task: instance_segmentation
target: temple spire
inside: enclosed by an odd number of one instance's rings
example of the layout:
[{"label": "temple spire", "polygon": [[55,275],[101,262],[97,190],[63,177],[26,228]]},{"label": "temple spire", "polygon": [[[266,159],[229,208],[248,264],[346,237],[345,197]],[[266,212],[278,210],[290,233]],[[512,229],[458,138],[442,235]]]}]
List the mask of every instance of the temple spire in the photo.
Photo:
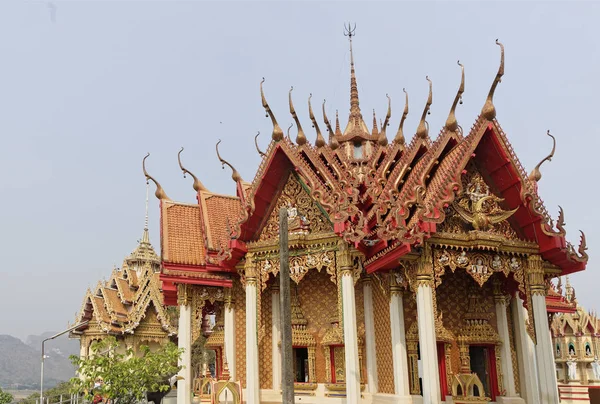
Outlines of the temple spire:
[{"label": "temple spire", "polygon": [[345,31],[344,35],[348,36],[349,40],[350,52],[351,78],[350,107],[350,119],[354,119],[358,125],[358,119],[362,120],[362,116],[361,111],[359,105],[359,98],[358,91],[353,54],[352,42],[352,38],[355,34],[356,27],[356,23],[352,29],[350,24],[347,25],[349,26],[345,27]]},{"label": "temple spire", "polygon": [[143,243],[150,243],[149,236],[149,232],[148,228],[149,222],[149,185],[147,182],[146,186],[146,190],[145,211],[145,217],[143,233],[142,240],[141,238],[140,244]]}]

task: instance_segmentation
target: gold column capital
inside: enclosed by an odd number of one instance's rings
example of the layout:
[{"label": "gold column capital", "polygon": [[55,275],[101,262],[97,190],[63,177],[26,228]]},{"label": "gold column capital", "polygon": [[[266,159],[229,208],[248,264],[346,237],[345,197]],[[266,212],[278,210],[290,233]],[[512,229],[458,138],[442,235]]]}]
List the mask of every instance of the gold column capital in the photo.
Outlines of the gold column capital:
[{"label": "gold column capital", "polygon": [[543,261],[540,255],[536,254],[533,254],[528,257],[527,262],[527,273],[529,277],[529,280],[531,292],[532,295],[537,295],[546,296],[546,286],[544,280],[544,276]]},{"label": "gold column capital", "polygon": [[341,276],[353,276],[353,262],[350,250],[347,242],[343,240],[339,240],[338,245],[337,255],[337,259],[338,269]]},{"label": "gold column capital", "polygon": [[253,260],[254,254],[250,252],[245,255],[244,271],[246,280],[246,284],[256,285],[258,273],[256,265]]},{"label": "gold column capital", "polygon": [[177,302],[179,306],[188,306],[191,302],[191,289],[189,285],[185,284],[177,284]]},{"label": "gold column capital", "polygon": [[226,310],[231,310],[235,301],[233,294],[232,288],[228,287],[224,287],[224,305]]},{"label": "gold column capital", "polygon": [[423,249],[422,253],[417,265],[416,288],[423,286],[428,286],[433,287],[433,262],[430,247],[426,244]]}]

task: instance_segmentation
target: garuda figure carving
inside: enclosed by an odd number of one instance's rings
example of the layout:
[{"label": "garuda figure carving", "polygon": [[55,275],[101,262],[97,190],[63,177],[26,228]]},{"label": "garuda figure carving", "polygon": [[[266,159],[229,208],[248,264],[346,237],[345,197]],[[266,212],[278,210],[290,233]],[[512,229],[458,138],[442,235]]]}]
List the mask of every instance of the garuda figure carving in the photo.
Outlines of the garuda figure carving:
[{"label": "garuda figure carving", "polygon": [[508,211],[504,211],[498,207],[498,203],[504,200],[494,195],[487,195],[479,197],[479,195],[475,198],[471,197],[474,195],[469,195],[471,198],[470,210],[466,209],[456,202],[452,205],[461,218],[472,225],[475,230],[485,231],[490,229],[492,225],[499,223],[507,219],[515,213],[518,208]]}]

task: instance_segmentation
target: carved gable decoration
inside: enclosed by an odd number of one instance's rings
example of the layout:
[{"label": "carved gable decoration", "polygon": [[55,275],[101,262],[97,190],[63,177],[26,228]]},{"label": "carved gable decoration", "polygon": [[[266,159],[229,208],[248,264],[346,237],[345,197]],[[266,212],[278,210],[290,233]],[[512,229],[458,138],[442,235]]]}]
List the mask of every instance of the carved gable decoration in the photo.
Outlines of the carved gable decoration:
[{"label": "carved gable decoration", "polygon": [[288,226],[290,234],[302,234],[333,233],[333,228],[328,218],[319,207],[304,188],[295,175],[290,174],[284,186],[278,199],[275,203],[270,215],[259,236],[259,241],[278,240],[279,224],[279,212],[280,208],[285,207],[288,211],[288,218],[289,222]]},{"label": "carved gable decoration", "polygon": [[458,196],[452,204],[446,208],[446,220],[439,227],[439,232],[458,233],[467,233],[474,230],[498,235],[510,239],[519,239],[518,235],[507,220],[517,210],[503,210],[500,205],[503,199],[494,194],[474,164],[470,163],[467,167],[467,173],[462,176],[462,194]]}]

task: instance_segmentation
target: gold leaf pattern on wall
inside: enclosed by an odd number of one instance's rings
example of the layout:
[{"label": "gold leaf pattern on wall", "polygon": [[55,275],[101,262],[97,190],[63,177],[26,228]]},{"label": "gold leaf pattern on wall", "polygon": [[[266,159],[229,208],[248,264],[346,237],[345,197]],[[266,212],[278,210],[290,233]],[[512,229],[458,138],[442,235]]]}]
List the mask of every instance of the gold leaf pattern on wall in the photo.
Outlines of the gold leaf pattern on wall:
[{"label": "gold leaf pattern on wall", "polygon": [[245,291],[239,279],[235,278],[233,282],[233,289],[232,294],[234,299],[235,299],[233,304],[235,312],[236,339],[235,343],[236,347],[236,378],[240,381],[243,388],[246,388],[246,347],[245,343],[246,337],[246,328]]},{"label": "gold leaf pattern on wall", "polygon": [[375,285],[372,286],[374,316],[375,336],[378,382],[379,393],[394,394],[394,386],[393,365],[391,341],[391,331],[390,318],[389,301],[381,289]]},{"label": "gold leaf pattern on wall", "polygon": [[262,297],[261,301],[262,307],[261,313],[262,317],[262,323],[265,328],[265,333],[259,344],[259,381],[261,389],[271,389],[273,385],[272,352],[272,326],[273,322],[272,315],[272,290],[270,287],[262,292]]}]

